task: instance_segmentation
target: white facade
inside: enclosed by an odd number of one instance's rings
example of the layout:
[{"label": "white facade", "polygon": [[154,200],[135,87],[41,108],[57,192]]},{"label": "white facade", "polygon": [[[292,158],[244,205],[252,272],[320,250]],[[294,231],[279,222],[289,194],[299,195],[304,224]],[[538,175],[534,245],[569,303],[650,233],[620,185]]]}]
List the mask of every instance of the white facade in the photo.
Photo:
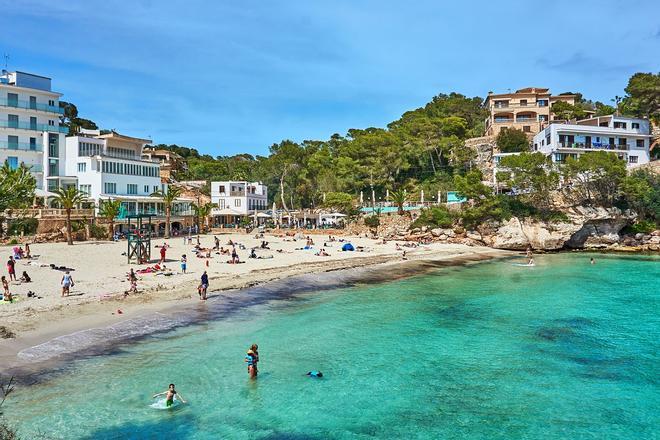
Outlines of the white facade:
[{"label": "white facade", "polygon": [[8,162],[13,168],[23,163],[29,166],[37,181],[37,187],[41,189],[53,188],[62,184],[61,177],[65,175],[64,159],[64,136],[69,130],[65,127],[60,127],[60,117],[64,112],[59,107],[59,100],[62,95],[51,90],[51,78],[20,72],[9,72],[3,71],[0,75],[0,163]]},{"label": "white facade", "polygon": [[256,212],[268,209],[268,202],[267,187],[259,182],[235,181],[225,181],[221,182],[211,182],[211,202],[217,205],[213,212],[213,216],[224,215],[233,215],[237,216],[254,214]]},{"label": "white facade", "polygon": [[626,162],[629,167],[650,162],[649,150],[651,137],[649,121],[645,119],[621,117],[612,115],[587,119],[571,124],[552,123],[533,138],[533,149],[550,156],[553,162],[562,163],[569,157],[577,157],[582,154],[594,151],[607,151],[615,154]]}]

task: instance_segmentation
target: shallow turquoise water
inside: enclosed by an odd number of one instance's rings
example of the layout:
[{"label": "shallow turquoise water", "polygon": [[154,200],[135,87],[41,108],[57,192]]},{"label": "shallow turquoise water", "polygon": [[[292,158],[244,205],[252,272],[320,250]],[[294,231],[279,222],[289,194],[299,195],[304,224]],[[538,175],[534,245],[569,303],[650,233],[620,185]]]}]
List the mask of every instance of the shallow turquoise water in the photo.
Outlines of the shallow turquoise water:
[{"label": "shallow turquoise water", "polygon": [[[597,256],[597,265],[590,266],[588,253],[539,256],[535,268],[514,267],[510,261],[495,261],[464,268],[440,269],[430,274],[384,284],[316,292],[245,309],[229,318],[160,335],[125,347],[119,354],[77,361],[47,382],[18,390],[7,403],[7,415],[18,424],[28,439],[40,432],[49,438],[132,439],[163,438],[189,439],[246,438],[288,439],[439,438],[484,439],[500,438],[649,439],[660,437],[659,258],[620,258]],[[152,409],[150,395],[163,389],[172,381],[190,403],[172,412]],[[244,351],[253,342],[260,343],[260,376],[256,382],[249,381],[243,361]],[[325,373],[323,380],[313,380],[303,374],[315,368]]]}]

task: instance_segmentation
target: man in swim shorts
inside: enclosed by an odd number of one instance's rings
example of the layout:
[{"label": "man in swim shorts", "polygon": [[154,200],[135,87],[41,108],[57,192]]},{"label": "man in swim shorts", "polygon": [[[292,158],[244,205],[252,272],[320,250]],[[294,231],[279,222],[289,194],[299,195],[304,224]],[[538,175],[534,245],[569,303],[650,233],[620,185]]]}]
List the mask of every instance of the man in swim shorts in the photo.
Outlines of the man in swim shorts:
[{"label": "man in swim shorts", "polygon": [[171,407],[174,402],[174,397],[177,396],[177,400],[179,400],[183,403],[187,403],[180,394],[178,394],[173,383],[172,382],[169,386],[168,390],[154,395],[152,398],[155,398],[164,395],[166,396],[166,406]]}]

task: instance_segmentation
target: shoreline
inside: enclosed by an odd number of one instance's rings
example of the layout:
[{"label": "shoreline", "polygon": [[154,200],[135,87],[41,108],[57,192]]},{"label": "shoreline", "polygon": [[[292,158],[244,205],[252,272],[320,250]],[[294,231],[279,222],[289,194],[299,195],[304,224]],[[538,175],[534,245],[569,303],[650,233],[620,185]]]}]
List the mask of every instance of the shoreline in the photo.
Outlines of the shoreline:
[{"label": "shoreline", "polygon": [[[287,267],[261,271],[233,280],[212,291],[207,302],[201,302],[195,297],[192,302],[183,302],[193,297],[187,290],[191,285],[179,286],[168,292],[172,295],[166,299],[159,295],[135,296],[128,301],[116,298],[107,301],[80,304],[63,312],[66,318],[78,315],[77,319],[45,319],[46,324],[27,331],[12,339],[0,340],[0,360],[7,370],[24,382],[33,383],[40,381],[43,373],[56,370],[63,362],[89,356],[113,354],[123,344],[134,342],[154,334],[218,319],[249,306],[315,290],[329,290],[366,282],[375,283],[391,281],[428,272],[441,267],[460,266],[497,258],[513,256],[514,252],[467,246],[459,250],[453,246],[448,249],[440,249],[427,253],[410,255],[409,260],[402,260],[399,255],[382,255],[312,263],[300,263]],[[108,313],[119,304],[125,312],[120,315]],[[63,313],[60,309],[53,311],[61,318]]]}]

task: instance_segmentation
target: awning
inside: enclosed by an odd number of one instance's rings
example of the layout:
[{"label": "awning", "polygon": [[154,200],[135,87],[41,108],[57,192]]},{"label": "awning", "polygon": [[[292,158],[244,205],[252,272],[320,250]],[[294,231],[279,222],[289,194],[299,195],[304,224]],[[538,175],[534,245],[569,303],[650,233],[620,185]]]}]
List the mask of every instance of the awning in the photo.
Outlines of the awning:
[{"label": "awning", "polygon": [[35,191],[35,196],[38,197],[42,197],[46,198],[51,197],[56,197],[56,194],[40,189],[37,188]]},{"label": "awning", "polygon": [[261,218],[271,218],[271,215],[268,214],[263,212],[260,212],[256,214],[256,217]]}]

